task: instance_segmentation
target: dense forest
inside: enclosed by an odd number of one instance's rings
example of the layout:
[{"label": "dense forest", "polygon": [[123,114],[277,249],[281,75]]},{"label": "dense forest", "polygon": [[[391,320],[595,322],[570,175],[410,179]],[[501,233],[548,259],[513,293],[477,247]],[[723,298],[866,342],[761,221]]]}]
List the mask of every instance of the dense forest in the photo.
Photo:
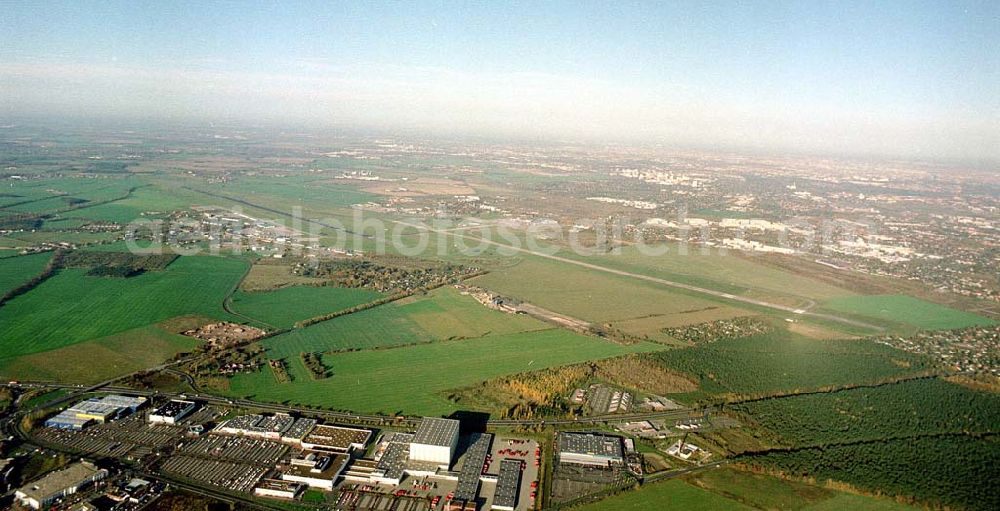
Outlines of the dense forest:
[{"label": "dense forest", "polygon": [[828,480],[839,481],[870,492],[912,498],[919,502],[941,507],[947,506],[953,509],[992,511],[1000,509],[1000,491],[997,491],[996,470],[1000,465],[1000,438],[995,434],[978,437],[956,434],[910,438],[887,441],[881,440],[847,444],[800,448],[741,455],[737,461],[755,470],[778,473],[822,482]]},{"label": "dense forest", "polygon": [[830,393],[803,395],[763,400],[730,406],[727,410],[740,414],[745,421],[750,421],[775,433],[782,445],[824,445],[859,440],[873,440],[926,434],[970,432],[975,433],[1000,432],[1000,396],[992,393],[979,392],[935,378],[906,381],[877,387],[852,389]]}]

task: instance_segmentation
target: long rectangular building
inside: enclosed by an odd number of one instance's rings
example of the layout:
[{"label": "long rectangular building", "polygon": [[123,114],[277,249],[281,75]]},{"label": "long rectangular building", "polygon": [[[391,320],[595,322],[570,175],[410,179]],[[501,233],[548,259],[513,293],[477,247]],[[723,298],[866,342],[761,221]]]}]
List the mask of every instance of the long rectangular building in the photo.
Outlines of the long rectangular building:
[{"label": "long rectangular building", "polygon": [[624,463],[624,455],[621,437],[590,433],[560,433],[558,441],[558,458],[559,462],[591,466],[608,467],[614,465],[620,465]]},{"label": "long rectangular building", "polygon": [[342,453],[346,453],[364,449],[371,435],[371,430],[328,425],[316,425],[310,433],[301,440],[301,444],[304,449]]},{"label": "long rectangular building", "polygon": [[21,503],[34,509],[40,509],[47,506],[55,500],[75,493],[81,488],[107,477],[108,471],[104,469],[99,469],[93,464],[81,461],[65,468],[51,473],[40,479],[17,490],[15,496]]},{"label": "long rectangular building", "polygon": [[491,508],[500,511],[513,511],[516,507],[520,490],[521,470],[522,461],[511,459],[503,459],[501,464]]}]

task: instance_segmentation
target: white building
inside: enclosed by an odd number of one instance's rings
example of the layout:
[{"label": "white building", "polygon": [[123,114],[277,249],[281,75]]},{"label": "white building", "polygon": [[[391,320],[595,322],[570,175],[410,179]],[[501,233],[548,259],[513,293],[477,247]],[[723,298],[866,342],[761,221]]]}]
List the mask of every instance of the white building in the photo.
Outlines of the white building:
[{"label": "white building", "polygon": [[49,505],[56,500],[75,493],[81,488],[107,477],[108,471],[104,469],[99,469],[91,463],[81,461],[61,470],[55,471],[36,481],[24,486],[16,491],[15,496],[21,503],[34,509],[40,509]]},{"label": "white building", "polygon": [[196,406],[195,402],[180,400],[172,400],[150,413],[148,420],[152,424],[167,424],[174,425],[194,410]]},{"label": "white building", "polygon": [[409,459],[415,461],[437,463],[443,466],[449,466],[457,448],[460,422],[452,419],[428,418],[424,417],[410,444]]},{"label": "white building", "polygon": [[281,475],[282,480],[300,483],[327,491],[333,491],[334,483],[346,467],[349,457],[345,455],[311,453],[307,452],[293,459],[287,469]]},{"label": "white building", "polygon": [[558,436],[559,462],[598,467],[608,467],[614,465],[620,465],[624,463],[624,455],[621,437],[608,435],[589,433],[560,433]]}]

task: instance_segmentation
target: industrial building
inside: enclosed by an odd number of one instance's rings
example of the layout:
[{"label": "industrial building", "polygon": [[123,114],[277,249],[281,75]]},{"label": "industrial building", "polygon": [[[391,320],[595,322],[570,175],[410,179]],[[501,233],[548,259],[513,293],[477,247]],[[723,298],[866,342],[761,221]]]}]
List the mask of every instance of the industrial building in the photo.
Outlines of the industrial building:
[{"label": "industrial building", "polygon": [[34,509],[40,509],[49,505],[57,499],[76,493],[80,489],[107,477],[108,471],[104,469],[99,469],[91,463],[81,461],[63,469],[51,473],[40,479],[17,490],[15,496],[21,503]]},{"label": "industrial building", "polygon": [[283,471],[281,476],[282,480],[300,483],[327,491],[333,491],[335,481],[340,476],[350,459],[349,456],[341,455],[313,453],[306,452],[292,459],[288,467]]},{"label": "industrial building", "polygon": [[384,484],[398,485],[401,481],[408,464],[410,446],[414,435],[410,434],[395,433],[390,438],[380,456],[375,468],[371,473],[371,481]]},{"label": "industrial building", "polygon": [[607,467],[624,464],[624,455],[621,437],[608,435],[589,433],[560,433],[558,440],[558,458],[561,463],[567,463],[599,467]]},{"label": "industrial building", "polygon": [[328,425],[316,425],[300,442],[302,448],[310,450],[339,453],[348,453],[358,450],[363,450],[371,437],[371,430]]},{"label": "industrial building", "polygon": [[315,419],[303,418],[299,418],[285,431],[281,435],[280,442],[296,446],[300,446],[303,439],[312,432],[318,423]]},{"label": "industrial building", "polygon": [[459,420],[424,417],[421,422],[415,434],[409,450],[409,459],[413,461],[436,463],[446,467],[450,465],[458,444],[460,425]]},{"label": "industrial building", "polygon": [[254,495],[265,497],[289,499],[296,499],[305,489],[305,485],[295,482],[286,481],[271,479],[263,479],[254,490]]},{"label": "industrial building", "polygon": [[148,419],[151,424],[167,424],[174,425],[196,409],[196,403],[191,401],[177,400],[172,400],[151,412]]},{"label": "industrial building", "polygon": [[478,494],[481,476],[486,458],[490,451],[493,435],[484,433],[475,433],[469,438],[469,442],[458,478],[457,488],[454,493],[454,500],[461,501],[474,502]]},{"label": "industrial building", "polygon": [[520,489],[521,469],[521,462],[516,460],[509,459],[505,459],[501,462],[501,466],[497,480],[494,496],[491,509],[502,511],[514,511],[517,504]]},{"label": "industrial building", "polygon": [[92,398],[79,402],[46,421],[44,426],[62,429],[81,430],[92,423],[103,423],[107,421],[116,419],[135,412],[144,406],[148,400],[144,397],[135,397],[115,395],[109,395],[99,398]]},{"label": "industrial building", "polygon": [[280,413],[269,416],[255,414],[235,417],[220,424],[215,431],[219,433],[245,436],[276,441],[280,441],[283,434],[295,423],[296,419],[287,414]]}]

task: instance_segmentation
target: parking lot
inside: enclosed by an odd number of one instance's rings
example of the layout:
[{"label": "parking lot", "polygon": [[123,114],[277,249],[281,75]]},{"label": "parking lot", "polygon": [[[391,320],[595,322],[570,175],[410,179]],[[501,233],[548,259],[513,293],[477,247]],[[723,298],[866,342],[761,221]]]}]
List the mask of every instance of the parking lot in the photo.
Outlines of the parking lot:
[{"label": "parking lot", "polygon": [[234,462],[205,459],[188,456],[175,456],[168,459],[162,464],[161,469],[164,473],[209,484],[238,492],[251,492],[256,484],[269,470],[267,468]]},{"label": "parking lot", "polygon": [[389,493],[384,493],[361,486],[354,489],[345,489],[341,492],[337,505],[337,509],[350,509],[360,511],[426,511],[431,501],[431,497],[399,496]]},{"label": "parking lot", "polygon": [[138,414],[126,418],[89,427],[82,431],[73,431],[50,428],[39,428],[34,435],[41,440],[64,446],[74,450],[90,453],[94,455],[121,458],[131,457],[140,458],[156,450],[175,444],[183,436],[184,428],[161,425],[150,425],[146,423],[144,414]]},{"label": "parking lot", "polygon": [[186,445],[179,451],[183,454],[264,466],[273,466],[288,450],[287,446],[273,441],[209,434]]}]

